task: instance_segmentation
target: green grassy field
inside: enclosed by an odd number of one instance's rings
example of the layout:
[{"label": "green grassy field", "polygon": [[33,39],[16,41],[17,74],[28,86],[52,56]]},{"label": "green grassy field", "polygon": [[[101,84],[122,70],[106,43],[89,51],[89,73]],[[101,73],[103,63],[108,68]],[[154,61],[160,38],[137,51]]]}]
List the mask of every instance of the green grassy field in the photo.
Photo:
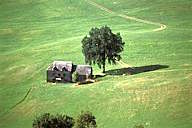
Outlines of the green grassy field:
[{"label": "green grassy field", "polygon": [[[92,5],[88,0],[41,0],[37,1],[21,0],[0,0],[0,67],[1,71],[0,78],[0,128],[31,128],[34,117],[45,112],[67,114],[73,116],[77,116],[81,110],[89,110],[96,116],[97,122],[99,128],[132,128],[136,125],[142,124],[145,128],[192,128],[192,65],[192,14],[192,0],[94,0],[99,6]],[[81,52],[81,39],[87,34],[91,27],[99,27],[107,24],[115,32],[120,32],[125,42],[125,49],[122,55],[122,61],[128,65],[107,65],[106,70],[119,69],[129,65],[133,67],[139,67],[151,65],[168,65],[168,68],[131,75],[109,75],[98,79],[98,82],[85,86],[74,86],[74,84],[56,84],[46,83],[46,69],[51,62],[55,60],[70,60],[77,64],[84,64],[84,58]],[[136,21],[120,17],[119,14],[125,15],[138,18],[149,21],[166,25],[166,29],[159,31],[153,31],[161,26]],[[93,66],[94,70],[94,75],[101,72],[97,66]],[[113,13],[108,12],[110,9]]]}]

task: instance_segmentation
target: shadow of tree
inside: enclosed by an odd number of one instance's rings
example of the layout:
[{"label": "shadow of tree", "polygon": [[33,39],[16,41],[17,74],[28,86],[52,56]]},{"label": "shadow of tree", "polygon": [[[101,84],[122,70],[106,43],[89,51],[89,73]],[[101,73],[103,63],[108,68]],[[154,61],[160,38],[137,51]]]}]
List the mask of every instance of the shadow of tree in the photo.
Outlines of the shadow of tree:
[{"label": "shadow of tree", "polygon": [[101,78],[106,76],[106,74],[102,75],[93,75],[92,78],[96,79]]},{"label": "shadow of tree", "polygon": [[166,65],[147,65],[149,66],[134,67],[123,68],[119,69],[115,69],[106,71],[106,75],[125,75],[123,74],[128,75],[132,75],[141,73],[146,72],[157,70],[167,68],[170,66]]}]

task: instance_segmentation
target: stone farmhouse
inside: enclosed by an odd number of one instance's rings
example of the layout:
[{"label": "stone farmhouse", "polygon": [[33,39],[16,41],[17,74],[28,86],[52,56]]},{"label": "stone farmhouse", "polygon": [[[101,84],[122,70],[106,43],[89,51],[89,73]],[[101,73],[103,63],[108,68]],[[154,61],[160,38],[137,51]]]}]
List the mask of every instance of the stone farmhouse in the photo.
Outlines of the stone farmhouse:
[{"label": "stone farmhouse", "polygon": [[92,67],[89,65],[75,65],[71,62],[73,61],[55,61],[48,67],[47,72],[47,82],[54,82],[52,83],[58,82],[60,83],[73,82],[73,79],[74,75],[72,74],[76,73],[77,76],[76,81],[80,81],[78,82],[85,81],[87,79],[93,78],[92,77]]}]

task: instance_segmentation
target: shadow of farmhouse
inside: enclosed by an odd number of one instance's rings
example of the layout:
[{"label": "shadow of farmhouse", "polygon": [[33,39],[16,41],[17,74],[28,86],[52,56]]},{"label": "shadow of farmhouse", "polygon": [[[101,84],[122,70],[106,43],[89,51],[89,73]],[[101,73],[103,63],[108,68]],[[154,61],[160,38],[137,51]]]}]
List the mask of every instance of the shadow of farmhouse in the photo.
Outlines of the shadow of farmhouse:
[{"label": "shadow of farmhouse", "polygon": [[131,75],[138,74],[140,73],[153,71],[166,68],[170,67],[167,65],[147,65],[149,66],[134,67],[123,68],[119,69],[115,69],[106,71],[106,75]]}]

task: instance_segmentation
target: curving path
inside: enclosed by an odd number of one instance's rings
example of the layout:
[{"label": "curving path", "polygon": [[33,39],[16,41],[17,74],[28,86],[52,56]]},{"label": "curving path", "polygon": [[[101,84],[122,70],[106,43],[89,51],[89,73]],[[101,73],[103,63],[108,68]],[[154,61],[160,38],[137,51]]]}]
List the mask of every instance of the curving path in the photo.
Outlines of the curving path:
[{"label": "curving path", "polygon": [[122,18],[135,21],[137,22],[153,25],[158,26],[158,28],[152,30],[156,32],[157,31],[161,31],[167,28],[168,27],[164,24],[156,22],[145,20],[130,16],[125,15],[123,14],[117,13],[105,7],[104,6],[97,3],[91,0],[84,0],[91,5],[92,5],[104,11],[109,13],[114,14]]},{"label": "curving path", "polygon": [[29,88],[28,90],[22,99],[19,101],[8,110],[1,115],[3,115],[7,114],[12,110],[25,101],[29,95],[32,91],[33,87]]}]

